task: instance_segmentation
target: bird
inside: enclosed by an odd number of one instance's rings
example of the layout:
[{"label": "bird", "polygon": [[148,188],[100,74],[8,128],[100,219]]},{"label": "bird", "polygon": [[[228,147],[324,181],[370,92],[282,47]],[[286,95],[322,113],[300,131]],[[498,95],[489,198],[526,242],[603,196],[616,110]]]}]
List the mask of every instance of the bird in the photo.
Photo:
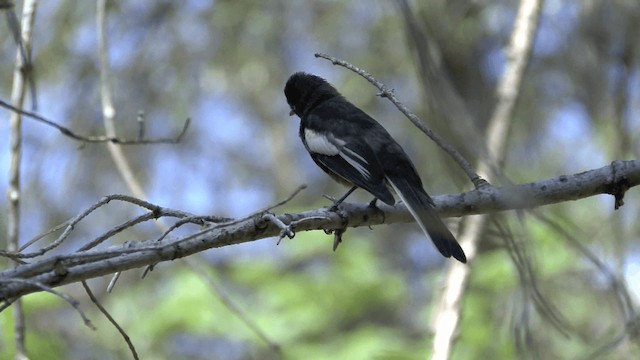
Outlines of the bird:
[{"label": "bird", "polygon": [[284,93],[291,110],[289,116],[296,115],[300,118],[299,135],[305,148],[316,165],[338,182],[351,186],[347,194],[335,202],[335,207],[357,188],[362,188],[375,197],[371,204],[375,207],[375,201],[379,200],[391,206],[395,205],[394,193],[400,198],[427,237],[431,239],[435,246],[444,257],[452,257],[463,263],[467,263],[465,253],[453,235],[437,214],[433,200],[424,189],[422,181],[414,165],[404,150],[392,137],[382,125],[339,93],[330,83],[323,78],[306,72],[296,72],[289,77],[284,88]]}]

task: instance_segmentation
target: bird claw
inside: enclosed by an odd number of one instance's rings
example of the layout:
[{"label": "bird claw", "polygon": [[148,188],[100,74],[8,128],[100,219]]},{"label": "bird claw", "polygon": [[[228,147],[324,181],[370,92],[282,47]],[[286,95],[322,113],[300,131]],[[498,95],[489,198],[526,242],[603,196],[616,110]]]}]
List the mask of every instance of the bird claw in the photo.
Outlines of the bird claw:
[{"label": "bird claw", "polygon": [[368,207],[381,214],[383,220],[382,221],[383,224],[386,220],[386,216],[383,210],[378,207],[377,204],[377,198],[374,198],[368,205]]}]

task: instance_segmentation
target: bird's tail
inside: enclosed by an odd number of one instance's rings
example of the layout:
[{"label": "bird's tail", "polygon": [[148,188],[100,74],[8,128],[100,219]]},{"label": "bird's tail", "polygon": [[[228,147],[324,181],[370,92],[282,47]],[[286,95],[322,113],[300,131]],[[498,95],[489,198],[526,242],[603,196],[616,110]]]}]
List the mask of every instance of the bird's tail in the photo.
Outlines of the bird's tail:
[{"label": "bird's tail", "polygon": [[453,257],[462,263],[466,263],[466,257],[461,247],[458,243],[453,235],[439,217],[436,211],[432,200],[422,187],[413,186],[404,179],[398,178],[391,179],[387,177],[387,180],[410,212],[423,231],[433,242],[442,255],[446,257]]}]

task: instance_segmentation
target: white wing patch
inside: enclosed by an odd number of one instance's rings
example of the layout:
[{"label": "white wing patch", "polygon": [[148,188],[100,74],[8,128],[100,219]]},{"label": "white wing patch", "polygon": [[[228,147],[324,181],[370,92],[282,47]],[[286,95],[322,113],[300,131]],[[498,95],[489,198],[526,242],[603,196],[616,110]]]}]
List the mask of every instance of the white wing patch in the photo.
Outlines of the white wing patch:
[{"label": "white wing patch", "polygon": [[340,149],[336,146],[325,136],[321,134],[309,129],[305,129],[304,132],[305,141],[310,151],[316,153],[324,155],[337,155],[340,153]]},{"label": "white wing patch", "polygon": [[305,129],[304,132],[305,141],[310,151],[317,154],[332,156],[338,155],[359,172],[365,179],[370,179],[371,175],[365,166],[369,164],[361,155],[350,149],[345,147],[346,143],[345,141],[332,137],[330,138],[322,134],[309,129]]}]

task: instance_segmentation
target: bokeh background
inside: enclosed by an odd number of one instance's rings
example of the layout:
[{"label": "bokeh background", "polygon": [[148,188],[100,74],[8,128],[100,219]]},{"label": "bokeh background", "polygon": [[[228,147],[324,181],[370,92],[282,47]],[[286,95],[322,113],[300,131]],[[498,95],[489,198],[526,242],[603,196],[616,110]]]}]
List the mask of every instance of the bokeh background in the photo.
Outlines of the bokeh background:
[{"label": "bokeh background", "polygon": [[[453,0],[403,1],[110,1],[107,24],[118,136],[131,138],[137,135],[136,117],[143,111],[149,137],[175,136],[188,116],[192,126],[180,145],[124,146],[125,152],[152,203],[198,214],[240,217],[284,199],[302,183],[309,187],[276,212],[296,212],[328,205],[322,194],[340,195],[344,190],[315,167],[298,139],[298,117],[290,117],[282,89],[289,74],[302,70],[326,77],[349,99],[379,120],[409,152],[431,194],[456,193],[473,189],[459,168],[364,80],[350,71],[314,57],[314,52],[325,52],[364,68],[397,92],[398,97],[475,164],[480,153],[472,144],[484,140],[485,125],[495,104],[495,85],[505,68],[505,49],[513,24],[518,2]],[[142,269],[125,272],[111,295],[104,292],[109,277],[90,281],[96,294],[130,336],[143,359],[262,359],[266,358],[417,359],[429,355],[432,338],[430,320],[448,261],[438,255],[412,223],[349,230],[338,252],[331,252],[332,237],[321,232],[300,233],[276,247],[276,238],[208,251],[192,258],[199,271],[181,261],[160,264],[142,280]],[[640,228],[638,224],[638,190],[630,190],[624,207],[614,212],[611,196],[599,196],[537,209],[563,231],[527,213],[494,214],[482,242],[464,302],[458,342],[453,353],[453,359],[512,358],[528,355],[543,358],[576,358],[588,356],[612,344],[600,357],[625,360],[640,350],[638,339],[625,329],[625,318],[608,274],[615,274],[629,289],[635,307],[640,299]],[[548,1],[545,5],[509,136],[504,172],[515,183],[529,182],[606,166],[615,159],[638,159],[640,127],[640,3],[634,0]],[[96,3],[89,1],[41,1],[33,34],[38,112],[82,134],[103,134],[96,27]],[[76,215],[106,194],[129,193],[104,144],[79,144],[51,128],[27,119],[23,127],[24,144],[21,243]],[[131,357],[118,332],[100,315],[77,284],[59,289],[79,300],[98,330],[90,331],[71,307],[48,293],[26,296],[27,346],[32,359],[123,359]],[[423,81],[419,70],[420,40],[434,45],[443,69],[474,118],[473,132],[428,100],[434,86]],[[119,223],[143,212],[132,206],[113,203],[84,220],[58,252],[70,252]],[[559,326],[549,319],[549,311],[530,298],[504,245],[504,229],[526,244],[540,295],[562,319]],[[6,22],[0,22],[0,98],[9,100],[16,48]],[[7,194],[9,158],[9,124],[0,120],[0,193]],[[0,313],[0,359],[10,359],[13,353],[11,310]],[[160,231],[151,223],[117,236],[111,243],[156,237]],[[567,241],[568,233],[599,258],[610,272],[603,272]],[[253,330],[221,301],[221,294],[231,300],[260,331]],[[409,14],[423,30],[417,35],[407,25]],[[350,201],[370,201],[369,195],[359,190]],[[527,327],[527,346],[518,346],[522,327]],[[281,347],[281,354],[273,350],[259,333]],[[0,234],[6,233],[6,216],[0,216]],[[0,214],[6,214],[6,200],[1,200]],[[453,230],[460,219],[450,219]]]}]

